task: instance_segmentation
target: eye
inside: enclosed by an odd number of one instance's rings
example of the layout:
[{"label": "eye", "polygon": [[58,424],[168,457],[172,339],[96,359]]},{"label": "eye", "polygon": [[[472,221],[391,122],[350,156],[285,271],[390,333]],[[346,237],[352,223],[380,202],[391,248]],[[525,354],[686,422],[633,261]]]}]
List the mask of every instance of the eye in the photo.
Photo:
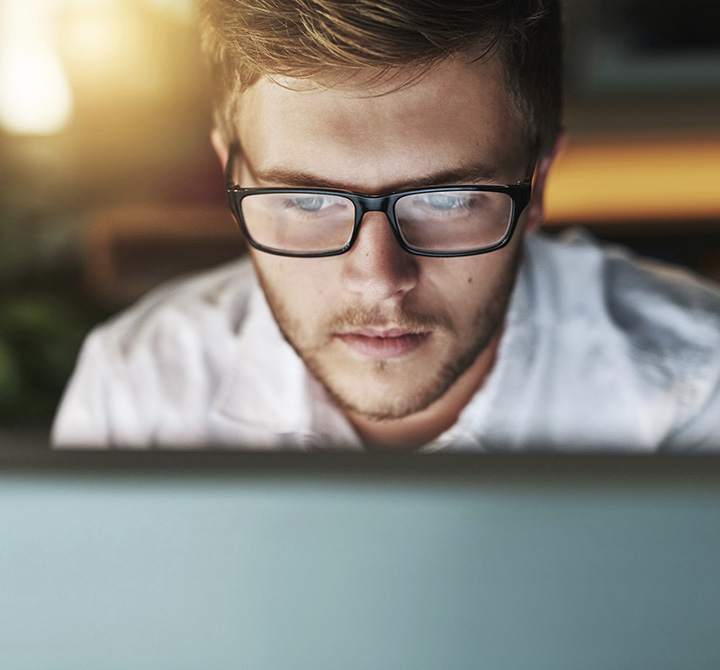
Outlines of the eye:
[{"label": "eye", "polygon": [[298,196],[288,199],[287,204],[288,208],[296,208],[306,212],[318,212],[337,203],[335,199],[319,195],[313,195],[311,196]]},{"label": "eye", "polygon": [[469,205],[470,199],[465,195],[455,195],[447,193],[428,193],[424,198],[426,205],[436,210],[446,211],[466,207]]}]

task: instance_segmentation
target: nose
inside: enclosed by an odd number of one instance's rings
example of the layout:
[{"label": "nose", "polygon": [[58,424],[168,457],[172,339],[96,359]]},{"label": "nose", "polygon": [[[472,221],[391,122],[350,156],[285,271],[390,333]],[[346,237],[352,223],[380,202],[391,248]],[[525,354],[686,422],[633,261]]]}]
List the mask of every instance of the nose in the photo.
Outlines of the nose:
[{"label": "nose", "polygon": [[417,282],[418,274],[417,257],[403,250],[394,235],[387,217],[382,212],[369,212],[364,216],[357,239],[351,250],[344,255],[343,283],[346,289],[360,296],[369,302],[374,302],[400,298],[413,289]]}]

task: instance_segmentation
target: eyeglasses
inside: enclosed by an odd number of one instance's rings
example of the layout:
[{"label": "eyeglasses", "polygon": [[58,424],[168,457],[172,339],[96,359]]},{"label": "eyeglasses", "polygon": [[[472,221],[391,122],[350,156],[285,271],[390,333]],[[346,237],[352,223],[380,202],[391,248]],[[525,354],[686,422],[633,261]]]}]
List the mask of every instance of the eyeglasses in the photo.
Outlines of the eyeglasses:
[{"label": "eyeglasses", "polygon": [[239,226],[252,246],[266,253],[294,257],[320,257],[337,255],[347,252],[357,239],[364,215],[368,212],[382,212],[388,219],[395,237],[402,248],[411,254],[434,257],[455,257],[481,254],[497,250],[508,244],[522,212],[530,201],[534,159],[525,180],[513,185],[467,185],[407,190],[375,196],[334,189],[294,188],[242,188],[233,182],[232,174],[239,151],[237,144],[232,144],[226,170],[226,185],[228,204]]}]

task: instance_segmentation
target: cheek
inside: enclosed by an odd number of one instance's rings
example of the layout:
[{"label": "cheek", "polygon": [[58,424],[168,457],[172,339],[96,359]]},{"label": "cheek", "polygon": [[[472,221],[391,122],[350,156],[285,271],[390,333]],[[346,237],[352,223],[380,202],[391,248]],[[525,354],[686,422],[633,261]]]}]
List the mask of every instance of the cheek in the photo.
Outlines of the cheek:
[{"label": "cheek", "polygon": [[[275,300],[281,300],[286,309],[295,311],[303,308],[316,310],[320,302],[329,295],[329,287],[337,284],[332,279],[332,263],[328,263],[329,259],[303,259],[269,255],[253,250],[253,262],[263,288],[272,295]],[[313,311],[309,311],[307,315],[312,317]]]},{"label": "cheek", "polygon": [[492,288],[504,274],[503,270],[506,265],[506,258],[499,252],[476,256],[443,259],[443,266],[438,271],[433,273],[433,282],[437,288],[449,300],[452,295],[462,299],[468,300],[492,291]]},{"label": "cheek", "polygon": [[447,262],[434,274],[433,281],[436,293],[442,296],[447,309],[453,314],[457,322],[474,322],[479,314],[487,312],[498,300],[503,298],[511,288],[517,267],[518,249],[517,245],[510,245],[502,250],[483,255],[451,259],[443,259]]}]

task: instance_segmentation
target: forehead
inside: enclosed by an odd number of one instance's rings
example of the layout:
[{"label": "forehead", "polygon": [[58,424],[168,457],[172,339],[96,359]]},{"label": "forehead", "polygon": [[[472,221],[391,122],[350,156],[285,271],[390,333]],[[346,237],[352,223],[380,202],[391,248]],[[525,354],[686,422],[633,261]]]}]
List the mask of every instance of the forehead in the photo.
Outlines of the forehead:
[{"label": "forehead", "polygon": [[525,138],[515,110],[509,102],[502,65],[496,57],[472,63],[457,56],[436,66],[418,77],[415,71],[397,71],[392,79],[380,84],[363,85],[361,76],[337,86],[322,86],[306,80],[262,78],[245,92],[240,104],[237,131],[245,154],[254,167],[262,171],[280,168],[345,179],[348,187],[367,192],[377,191],[400,176],[410,178],[481,161],[498,172],[512,172],[524,159]]}]

